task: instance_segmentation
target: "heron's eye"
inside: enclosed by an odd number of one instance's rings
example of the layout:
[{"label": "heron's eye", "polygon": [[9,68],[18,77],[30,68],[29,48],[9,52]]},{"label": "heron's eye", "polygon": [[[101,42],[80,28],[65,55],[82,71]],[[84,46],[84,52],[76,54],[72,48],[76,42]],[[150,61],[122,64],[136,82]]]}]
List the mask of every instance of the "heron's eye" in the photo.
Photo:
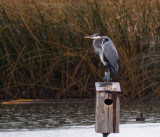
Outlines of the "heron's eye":
[{"label": "heron's eye", "polygon": [[110,40],[107,38],[105,38],[106,43],[108,41]]}]

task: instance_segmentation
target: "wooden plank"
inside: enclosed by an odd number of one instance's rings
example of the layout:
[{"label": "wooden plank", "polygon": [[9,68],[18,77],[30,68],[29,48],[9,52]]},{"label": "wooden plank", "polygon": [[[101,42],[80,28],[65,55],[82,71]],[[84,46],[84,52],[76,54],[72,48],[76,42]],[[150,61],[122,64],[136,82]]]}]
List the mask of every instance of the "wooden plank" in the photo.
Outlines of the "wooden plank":
[{"label": "wooden plank", "polygon": [[121,92],[121,90],[119,82],[111,82],[111,86],[109,85],[105,87],[106,86],[102,86],[100,85],[105,83],[103,82],[95,82],[96,91],[100,91],[113,92],[114,91]]},{"label": "wooden plank", "polygon": [[116,126],[115,129],[116,127],[115,133],[119,133],[119,129],[120,119],[120,99],[119,94],[117,94],[116,107],[116,119],[117,121]]},{"label": "wooden plank", "polygon": [[[110,105],[105,105],[108,106],[108,126],[107,133],[113,133],[113,103]],[[108,98],[112,100],[113,101],[112,97],[112,93],[108,93]]]},{"label": "wooden plank", "polygon": [[119,94],[117,92],[113,92],[112,94],[113,104],[113,133],[119,133],[119,126],[120,114],[120,110],[119,107],[120,109],[119,98]]},{"label": "wooden plank", "polygon": [[[96,121],[95,124],[96,132],[101,133],[119,133],[119,125],[120,111],[119,100],[119,96],[118,92],[111,92],[113,93],[107,92],[103,92],[97,91],[96,94],[96,113],[95,117]],[[114,102],[110,105],[106,105],[105,102],[106,99],[109,99]]]},{"label": "wooden plank", "polygon": [[95,120],[96,120],[95,124],[95,128],[96,132],[101,133],[107,133],[108,126],[107,122],[108,124],[108,116],[109,118],[108,113],[108,107],[109,106],[105,105],[104,101],[107,97],[108,99],[108,93],[104,92],[96,92],[96,111]]}]

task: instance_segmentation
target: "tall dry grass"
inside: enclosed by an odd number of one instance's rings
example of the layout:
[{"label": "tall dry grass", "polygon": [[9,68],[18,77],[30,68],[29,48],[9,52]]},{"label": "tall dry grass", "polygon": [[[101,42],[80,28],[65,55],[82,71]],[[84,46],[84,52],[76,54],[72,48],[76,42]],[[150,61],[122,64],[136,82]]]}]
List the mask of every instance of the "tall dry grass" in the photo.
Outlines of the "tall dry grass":
[{"label": "tall dry grass", "polygon": [[102,64],[92,50],[92,42],[82,38],[86,35],[98,32],[102,35],[108,35],[114,42],[119,52],[120,58],[120,69],[118,77],[113,80],[120,80],[122,91],[122,98],[125,99],[137,99],[135,98],[154,100],[160,99],[160,64],[159,66],[160,52],[159,48],[160,42],[160,2],[157,0],[152,1],[150,0],[134,1],[120,0],[113,1],[83,0],[79,1],[73,0],[68,1],[58,0],[26,0],[22,1],[18,0],[14,0],[7,1],[1,0],[0,5],[0,73],[0,99],[21,98],[75,98],[94,97],[95,93],[94,84],[95,81],[101,81],[103,76],[104,68]]}]

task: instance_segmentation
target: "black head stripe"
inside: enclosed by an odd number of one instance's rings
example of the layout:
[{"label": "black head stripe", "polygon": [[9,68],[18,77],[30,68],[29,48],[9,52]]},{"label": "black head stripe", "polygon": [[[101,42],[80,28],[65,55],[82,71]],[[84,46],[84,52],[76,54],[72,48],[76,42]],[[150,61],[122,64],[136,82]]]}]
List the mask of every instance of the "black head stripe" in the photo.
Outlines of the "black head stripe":
[{"label": "black head stripe", "polygon": [[109,39],[107,38],[105,38],[105,42],[109,41]]}]

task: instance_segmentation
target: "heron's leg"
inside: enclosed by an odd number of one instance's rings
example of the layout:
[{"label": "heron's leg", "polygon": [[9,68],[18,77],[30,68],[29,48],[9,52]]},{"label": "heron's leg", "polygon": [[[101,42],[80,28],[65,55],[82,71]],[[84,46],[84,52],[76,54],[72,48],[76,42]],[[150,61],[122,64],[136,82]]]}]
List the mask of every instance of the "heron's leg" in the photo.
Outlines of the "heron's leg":
[{"label": "heron's leg", "polygon": [[111,78],[110,77],[110,70],[106,69],[105,72],[103,79],[107,82],[110,82]]},{"label": "heron's leg", "polygon": [[109,81],[111,80],[110,75],[110,70],[108,69],[106,69],[105,72],[103,79],[104,80],[106,81],[102,83],[101,82],[100,87],[102,87],[112,86],[112,83]]}]

